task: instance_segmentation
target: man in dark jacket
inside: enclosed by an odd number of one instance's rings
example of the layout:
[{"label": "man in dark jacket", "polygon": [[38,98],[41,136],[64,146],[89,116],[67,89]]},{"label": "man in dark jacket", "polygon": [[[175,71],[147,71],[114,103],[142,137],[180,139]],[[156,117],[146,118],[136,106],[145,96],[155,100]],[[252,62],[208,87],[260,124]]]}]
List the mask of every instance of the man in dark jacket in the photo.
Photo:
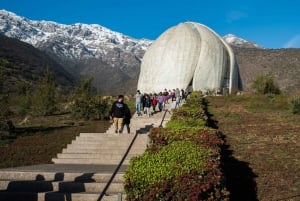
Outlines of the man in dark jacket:
[{"label": "man in dark jacket", "polygon": [[113,120],[115,127],[115,133],[122,133],[123,120],[125,115],[126,110],[126,106],[123,101],[124,101],[124,97],[123,95],[119,95],[118,98],[118,100],[114,102],[110,111],[110,119]]}]

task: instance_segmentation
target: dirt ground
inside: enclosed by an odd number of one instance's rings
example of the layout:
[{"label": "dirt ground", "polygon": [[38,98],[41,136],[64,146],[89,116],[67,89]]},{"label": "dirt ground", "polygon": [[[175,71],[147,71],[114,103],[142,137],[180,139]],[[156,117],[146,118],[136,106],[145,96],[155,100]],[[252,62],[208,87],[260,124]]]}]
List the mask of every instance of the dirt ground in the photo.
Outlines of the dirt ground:
[{"label": "dirt ground", "polygon": [[269,98],[265,96],[243,96],[208,97],[209,110],[213,117],[217,122],[218,128],[224,135],[226,143],[223,154],[224,166],[227,181],[227,185],[231,194],[231,201],[250,201],[254,200],[267,201],[300,201],[300,115],[293,115],[288,110],[287,97],[280,96]]},{"label": "dirt ground", "polygon": [[52,163],[51,160],[57,153],[61,153],[62,149],[65,147],[82,132],[95,132],[100,133],[106,131],[111,124],[107,121],[71,121],[69,117],[63,116],[52,116],[35,118],[31,118],[27,125],[17,126],[14,134],[17,135],[12,141],[11,143],[4,144],[0,144],[0,168],[6,168],[22,166]]}]

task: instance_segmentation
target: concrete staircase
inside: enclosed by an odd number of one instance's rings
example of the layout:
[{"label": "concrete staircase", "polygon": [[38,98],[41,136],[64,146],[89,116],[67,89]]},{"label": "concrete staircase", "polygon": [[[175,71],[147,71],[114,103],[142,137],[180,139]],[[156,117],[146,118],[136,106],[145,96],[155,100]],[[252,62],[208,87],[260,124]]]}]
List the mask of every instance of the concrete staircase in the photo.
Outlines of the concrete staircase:
[{"label": "concrete staircase", "polygon": [[[99,173],[65,173],[43,172],[23,172],[1,171],[0,174],[1,179],[0,184],[0,189],[7,189],[4,191],[0,192],[0,201],[72,201],[81,201],[98,200],[100,194],[111,176],[111,174]],[[102,201],[107,201],[118,200],[118,193],[123,191],[123,174],[117,174],[112,183],[107,191],[108,195],[103,197]]]},{"label": "concrete staircase", "polygon": [[[114,127],[112,126],[104,133],[82,133],[78,136],[52,160],[54,164],[50,164],[34,166],[30,166],[0,170],[0,201],[96,201],[100,200],[107,201],[111,201],[124,200],[126,196],[123,189],[123,176],[129,162],[132,157],[140,155],[145,151],[148,141],[148,131],[153,127],[164,126],[171,116],[170,112],[161,112],[149,117],[143,116],[138,117],[135,113],[131,120],[131,133],[128,135],[125,128],[122,134],[114,134]],[[118,163],[123,159],[123,164]],[[107,186],[108,181],[112,184]],[[162,121],[163,116],[166,118]],[[106,193],[103,193],[104,189]]]},{"label": "concrete staircase", "polygon": [[[118,134],[118,135],[107,133],[81,133],[72,143],[67,146],[67,148],[63,149],[62,153],[58,154],[56,158],[51,160],[56,164],[100,164],[111,164],[118,165],[127,150],[133,139],[135,135],[129,134]],[[140,155],[144,152],[147,146],[147,135],[138,135],[135,140],[132,147],[129,152],[123,163],[124,165],[128,165],[130,158]]]}]

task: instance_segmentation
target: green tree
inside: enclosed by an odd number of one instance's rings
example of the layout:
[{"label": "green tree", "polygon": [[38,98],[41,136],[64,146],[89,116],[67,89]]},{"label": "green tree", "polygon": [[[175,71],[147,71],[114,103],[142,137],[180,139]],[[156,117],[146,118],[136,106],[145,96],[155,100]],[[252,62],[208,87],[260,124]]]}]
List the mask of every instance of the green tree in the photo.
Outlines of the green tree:
[{"label": "green tree", "polygon": [[90,77],[90,78],[82,80],[79,86],[75,91],[71,101],[72,101],[72,106],[71,110],[74,117],[78,118],[93,119],[103,119],[105,115],[105,114],[108,110],[108,103],[100,97],[95,96],[95,92],[96,92],[95,88],[92,86],[93,78],[94,77]]},{"label": "green tree", "polygon": [[252,89],[253,89],[255,93],[262,94],[280,94],[280,92],[279,88],[275,82],[273,78],[274,77],[270,75],[266,75],[258,74],[253,81],[252,85]]},{"label": "green tree", "polygon": [[110,110],[107,100],[103,100],[100,96],[98,97],[96,96],[92,99],[94,100],[93,103],[95,110],[96,118],[99,119],[103,120],[104,118],[108,116],[109,108]]},{"label": "green tree", "polygon": [[9,63],[6,59],[0,58],[0,135],[1,133],[0,137],[3,133],[7,133],[9,129],[7,123],[10,120],[8,119],[9,113],[9,106],[8,95],[4,90],[5,73],[5,69]]},{"label": "green tree", "polygon": [[19,83],[17,87],[17,96],[16,96],[18,108],[17,106],[17,113],[22,116],[29,114],[32,108],[32,97],[33,95],[32,90],[32,86],[31,84],[26,82],[21,82],[23,83]]},{"label": "green tree", "polygon": [[43,77],[37,82],[37,87],[36,87],[34,95],[32,97],[32,111],[34,115],[40,115],[44,116],[53,114],[56,111],[57,107],[57,94],[56,85],[53,74],[50,72],[48,68],[47,68],[45,72]]}]

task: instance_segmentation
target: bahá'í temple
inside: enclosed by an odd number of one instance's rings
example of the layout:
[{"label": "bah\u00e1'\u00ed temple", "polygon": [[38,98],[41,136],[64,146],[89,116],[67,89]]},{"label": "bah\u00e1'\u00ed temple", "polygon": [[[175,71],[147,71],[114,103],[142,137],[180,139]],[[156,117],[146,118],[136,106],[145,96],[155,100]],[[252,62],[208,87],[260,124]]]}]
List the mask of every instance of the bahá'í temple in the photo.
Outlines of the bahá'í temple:
[{"label": "bah\u00e1'\u00ed temple", "polygon": [[239,90],[239,73],[234,54],[230,46],[217,34],[212,30],[206,26],[198,23],[190,22],[186,22],[170,28],[160,35],[153,43],[146,52],[142,60],[140,74],[137,87],[141,92],[150,93],[163,91],[163,89],[175,89],[177,88],[186,90],[189,87],[196,91],[219,90],[226,90],[230,93]]}]

